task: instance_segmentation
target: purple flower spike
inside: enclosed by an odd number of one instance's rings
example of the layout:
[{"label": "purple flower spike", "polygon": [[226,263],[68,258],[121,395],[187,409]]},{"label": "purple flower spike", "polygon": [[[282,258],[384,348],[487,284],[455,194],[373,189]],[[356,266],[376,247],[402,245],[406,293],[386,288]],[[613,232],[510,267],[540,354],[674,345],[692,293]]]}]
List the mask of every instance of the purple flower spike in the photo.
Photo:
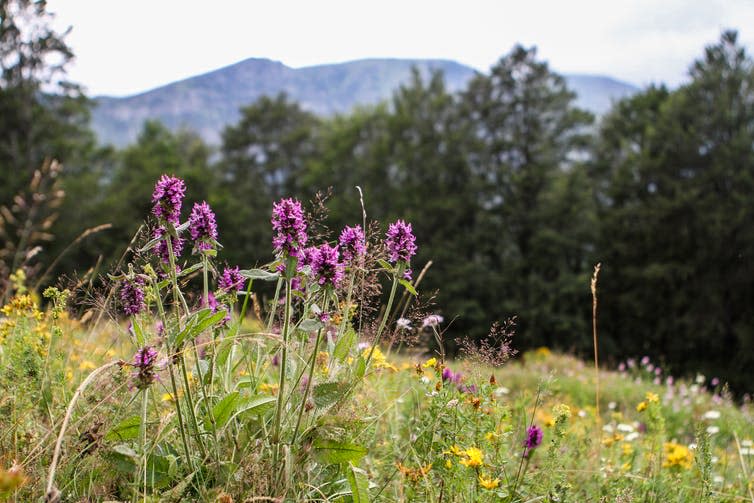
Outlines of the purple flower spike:
[{"label": "purple flower spike", "polygon": [[145,389],[151,385],[156,380],[155,371],[155,364],[158,352],[152,347],[146,346],[136,351],[133,365],[136,369],[134,376],[136,383],[136,387],[140,389]]},{"label": "purple flower spike", "polygon": [[218,237],[215,215],[206,201],[200,203],[195,203],[192,209],[189,219],[189,231],[192,239],[196,244],[196,248],[201,251],[209,250],[214,248],[212,241],[216,241]]},{"label": "purple flower spike", "polygon": [[415,242],[415,237],[412,232],[411,224],[407,224],[402,220],[398,220],[389,226],[386,239],[386,244],[389,254],[389,261],[394,262],[400,261],[409,262],[411,257],[416,253],[417,249]]},{"label": "purple flower spike", "polygon": [[[167,239],[163,239],[157,243],[154,248],[155,254],[159,256],[163,264],[169,264],[169,254],[167,244]],[[177,237],[172,237],[171,241],[174,257],[177,259],[182,253],[184,245],[184,241],[183,238]],[[154,230],[153,238],[160,238],[165,235],[166,231],[164,227],[160,227]]]},{"label": "purple flower spike", "polygon": [[273,230],[276,234],[273,238],[273,245],[275,253],[281,253],[285,256],[291,256],[298,257],[299,250],[307,243],[306,224],[300,202],[292,198],[290,199],[281,199],[278,203],[274,203],[271,222]]},{"label": "purple flower spike", "polygon": [[218,281],[218,287],[219,289],[227,292],[236,291],[243,288],[246,279],[240,274],[238,267],[224,268],[222,275]]},{"label": "purple flower spike", "polygon": [[543,431],[536,425],[531,425],[527,430],[527,436],[524,442],[525,451],[523,456],[528,457],[530,452],[541,444],[543,439]]},{"label": "purple flower spike", "polygon": [[353,227],[345,227],[341,233],[339,239],[339,244],[345,262],[350,262],[357,258],[361,258],[366,253],[365,236],[361,226],[357,225]]},{"label": "purple flower spike", "polygon": [[166,175],[162,175],[155,186],[152,198],[154,204],[153,213],[157,218],[170,222],[176,225],[179,223],[181,208],[186,189],[184,181],[175,177]]},{"label": "purple flower spike", "polygon": [[311,263],[312,271],[317,281],[321,285],[329,285],[337,287],[344,275],[343,268],[343,264],[339,262],[339,251],[337,246],[332,247],[327,244],[322,244],[316,251],[311,259]]},{"label": "purple flower spike", "polygon": [[123,311],[126,315],[131,316],[141,313],[145,308],[144,293],[142,289],[144,282],[143,278],[137,276],[132,280],[124,280],[120,290],[120,298]]}]

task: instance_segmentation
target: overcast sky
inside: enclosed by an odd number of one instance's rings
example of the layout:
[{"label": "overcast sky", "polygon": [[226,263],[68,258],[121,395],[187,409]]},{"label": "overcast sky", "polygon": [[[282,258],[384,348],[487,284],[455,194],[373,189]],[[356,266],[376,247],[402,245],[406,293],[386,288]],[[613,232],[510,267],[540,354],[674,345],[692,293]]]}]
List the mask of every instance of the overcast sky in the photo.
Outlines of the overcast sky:
[{"label": "overcast sky", "polygon": [[413,0],[360,1],[356,0],[234,0],[48,0],[48,10],[55,14],[58,27],[74,27],[67,40],[78,58],[68,71],[72,80],[83,84],[91,95],[128,95],[253,57],[269,58],[297,67],[375,57],[452,59],[485,71],[516,43],[538,46],[539,54],[558,72],[604,74],[639,85],[663,82],[672,86],[684,81],[689,64],[702,54],[704,46],[715,42],[723,28],[739,28],[739,37],[751,54],[754,40],[754,2],[750,0],[466,0],[462,2]]}]

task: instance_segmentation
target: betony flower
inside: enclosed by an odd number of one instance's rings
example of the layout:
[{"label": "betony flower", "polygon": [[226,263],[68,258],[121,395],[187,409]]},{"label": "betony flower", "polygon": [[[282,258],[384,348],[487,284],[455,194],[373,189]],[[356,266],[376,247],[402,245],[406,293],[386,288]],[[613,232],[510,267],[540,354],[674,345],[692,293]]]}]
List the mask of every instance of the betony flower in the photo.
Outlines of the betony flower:
[{"label": "betony flower", "polygon": [[155,371],[155,364],[158,352],[152,347],[146,346],[136,351],[133,365],[136,369],[134,376],[136,383],[136,387],[140,389],[145,389],[156,380]]},{"label": "betony flower", "polygon": [[211,313],[214,314],[221,310],[225,313],[225,317],[218,323],[222,326],[225,326],[229,322],[231,318],[228,309],[221,305],[217,300],[213,292],[207,292],[207,303],[205,303],[203,298],[200,304],[201,307],[208,307],[211,309]]},{"label": "betony flower", "polygon": [[218,235],[215,215],[206,201],[194,204],[189,219],[189,231],[192,239],[196,244],[196,248],[201,251],[209,250],[214,248],[213,242],[217,240]]},{"label": "betony flower", "polygon": [[322,244],[315,252],[311,258],[311,264],[312,272],[319,285],[329,285],[337,287],[343,276],[343,264],[339,262],[339,251],[337,246],[332,247],[327,244]]},{"label": "betony flower", "polygon": [[273,242],[274,252],[284,254],[282,255],[298,257],[301,248],[307,243],[306,224],[300,202],[291,198],[289,199],[282,199],[277,203],[273,204],[271,223],[274,233]]},{"label": "betony flower", "polygon": [[345,262],[350,262],[361,257],[366,253],[365,236],[361,226],[357,225],[352,227],[346,226],[342,231],[339,238],[339,246],[342,252],[342,255]]},{"label": "betony flower", "polygon": [[394,262],[400,261],[409,262],[411,257],[416,253],[417,249],[415,242],[415,237],[412,232],[411,224],[408,224],[402,220],[398,220],[389,226],[385,242],[389,253],[389,261]]},{"label": "betony flower", "polygon": [[141,313],[145,308],[144,292],[142,288],[145,280],[137,275],[133,280],[124,280],[120,289],[120,298],[123,311],[126,315],[131,316]]},{"label": "betony flower", "polygon": [[179,221],[181,208],[186,188],[183,180],[176,177],[163,174],[156,184],[153,192],[152,201],[154,205],[152,212],[158,218],[172,223],[176,226]]},{"label": "betony flower", "polygon": [[527,436],[523,446],[525,447],[524,457],[528,457],[530,452],[541,444],[543,439],[543,432],[539,426],[535,425],[531,425],[527,430]]},{"label": "betony flower", "polygon": [[[154,253],[161,258],[162,263],[166,264],[170,263],[168,247],[167,246],[167,239],[162,239],[154,246]],[[182,253],[184,245],[184,240],[183,238],[172,236],[171,241],[174,258],[178,258]],[[161,238],[165,235],[166,231],[164,227],[158,227],[153,234],[153,238]]]},{"label": "betony flower", "polygon": [[235,291],[242,289],[245,282],[245,278],[241,274],[238,267],[226,268],[223,271],[222,275],[218,281],[218,289],[228,292]]}]

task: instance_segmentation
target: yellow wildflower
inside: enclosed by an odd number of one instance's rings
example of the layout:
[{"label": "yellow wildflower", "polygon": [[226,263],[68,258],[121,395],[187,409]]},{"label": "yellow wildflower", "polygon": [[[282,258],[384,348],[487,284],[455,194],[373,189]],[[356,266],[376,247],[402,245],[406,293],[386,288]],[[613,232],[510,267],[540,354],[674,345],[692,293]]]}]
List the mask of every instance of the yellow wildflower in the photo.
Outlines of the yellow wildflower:
[{"label": "yellow wildflower", "polygon": [[489,432],[485,434],[485,439],[490,442],[495,442],[499,437],[499,436],[496,432],[492,431]]},{"label": "yellow wildflower", "polygon": [[647,392],[646,395],[646,399],[648,402],[657,403],[659,402],[659,398],[658,395],[652,392]]},{"label": "yellow wildflower", "polygon": [[673,442],[664,442],[665,459],[662,466],[668,468],[679,467],[685,469],[690,469],[692,465],[693,457],[690,451],[686,446]]},{"label": "yellow wildflower", "polygon": [[83,360],[79,365],[79,370],[82,371],[92,370],[98,367],[92,362],[88,360]]},{"label": "yellow wildflower", "polygon": [[479,467],[483,465],[483,452],[479,449],[475,447],[471,447],[464,451],[465,459],[461,459],[460,463],[466,466],[474,468]]},{"label": "yellow wildflower", "polygon": [[626,456],[630,456],[632,455],[634,451],[633,446],[629,443],[624,443],[621,445],[622,455]]},{"label": "yellow wildflower", "polygon": [[419,478],[423,478],[428,474],[432,467],[432,463],[416,468],[411,468],[406,466],[399,462],[397,462],[396,465],[399,471],[408,479],[414,482],[418,481]]},{"label": "yellow wildflower", "polygon": [[453,445],[447,450],[443,451],[443,454],[451,454],[457,456],[464,456],[464,451],[457,446],[458,445]]},{"label": "yellow wildflower", "polygon": [[637,412],[642,412],[647,409],[648,406],[646,401],[643,401],[639,403],[636,408]]},{"label": "yellow wildflower", "polygon": [[279,385],[275,384],[261,383],[259,386],[259,391],[263,393],[269,393],[273,395],[277,394],[278,386]]},{"label": "yellow wildflower", "polygon": [[435,357],[433,357],[429,359],[422,365],[423,367],[424,368],[430,368],[434,367],[437,363],[437,361]]},{"label": "yellow wildflower", "polygon": [[452,468],[453,465],[450,459],[447,459],[445,463],[445,467],[448,469]]},{"label": "yellow wildflower", "polygon": [[486,478],[483,474],[479,474],[479,482],[482,487],[486,489],[494,489],[498,487],[500,483],[499,479]]}]

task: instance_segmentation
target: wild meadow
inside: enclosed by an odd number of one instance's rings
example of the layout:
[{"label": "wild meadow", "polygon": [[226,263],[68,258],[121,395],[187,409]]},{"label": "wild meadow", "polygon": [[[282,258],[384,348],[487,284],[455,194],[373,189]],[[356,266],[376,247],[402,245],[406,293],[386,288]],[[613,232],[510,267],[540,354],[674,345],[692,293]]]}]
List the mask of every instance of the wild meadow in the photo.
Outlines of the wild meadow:
[{"label": "wild meadow", "polygon": [[[754,501],[754,409],[748,400],[734,399],[723,382],[711,375],[677,380],[648,358],[637,355],[611,370],[542,348],[517,355],[514,319],[499,321],[484,341],[458,340],[450,320],[434,312],[419,290],[425,271],[412,268],[411,260],[420,246],[409,223],[402,220],[384,224],[368,221],[365,207],[351,225],[329,234],[319,215],[292,198],[272,202],[270,262],[257,267],[223,261],[222,235],[234,229],[218,229],[212,209],[205,201],[184,209],[183,199],[192,188],[171,174],[157,179],[144,229],[133,241],[97,305],[79,318],[69,291],[50,287],[40,293],[31,289],[22,271],[14,273],[0,323],[0,499],[16,502],[135,502],[372,501],[503,502],[564,501]],[[597,314],[599,286],[596,272],[591,285]],[[452,360],[445,349],[451,342],[461,349]]]}]

